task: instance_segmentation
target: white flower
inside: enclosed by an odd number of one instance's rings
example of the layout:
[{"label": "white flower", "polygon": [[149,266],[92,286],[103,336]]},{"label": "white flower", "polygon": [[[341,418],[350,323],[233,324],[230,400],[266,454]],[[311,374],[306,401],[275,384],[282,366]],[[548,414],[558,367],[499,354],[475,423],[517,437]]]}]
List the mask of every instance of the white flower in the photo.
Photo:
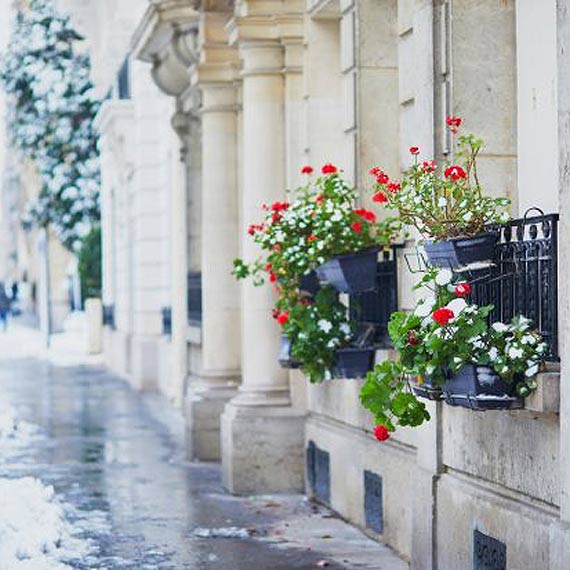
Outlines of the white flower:
[{"label": "white flower", "polygon": [[325,369],[324,378],[326,380],[330,380],[332,379],[332,375],[331,371],[327,369],[326,371]]},{"label": "white flower", "polygon": [[435,281],[437,285],[444,286],[451,282],[452,276],[453,276],[451,271],[447,269],[441,269],[437,274],[435,278]]},{"label": "white flower", "polygon": [[456,357],[453,358],[453,359],[456,364],[460,364],[462,361],[462,359],[461,358],[456,356]]},{"label": "white flower", "polygon": [[414,314],[419,317],[425,317],[431,315],[435,299],[431,298],[426,298],[420,300],[415,310],[414,309]]},{"label": "white flower", "polygon": [[492,362],[496,361],[499,355],[498,349],[495,347],[491,347],[491,348],[489,351],[489,357]]},{"label": "white flower", "polygon": [[531,377],[535,376],[538,372],[538,364],[534,364],[534,365],[530,367],[526,370],[525,375],[527,377]]},{"label": "white flower", "polygon": [[456,298],[448,303],[447,308],[454,312],[455,318],[468,306],[466,301],[464,299],[460,298]]},{"label": "white flower", "polygon": [[323,332],[327,333],[331,330],[333,326],[331,322],[325,319],[320,319],[317,324],[317,325]]},{"label": "white flower", "polygon": [[510,358],[514,359],[521,358],[524,356],[524,352],[522,348],[517,348],[513,346],[512,346],[508,348],[507,353]]},{"label": "white flower", "polygon": [[339,328],[342,333],[346,335],[350,334],[351,330],[349,325],[346,323],[342,323]]},{"label": "white flower", "polygon": [[438,201],[438,205],[439,207],[444,208],[447,206],[447,199],[443,196],[441,197],[440,197]]},{"label": "white flower", "polygon": [[336,347],[338,343],[338,339],[334,338],[327,343],[327,347],[331,349],[335,348]]},{"label": "white flower", "polygon": [[334,222],[338,222],[342,220],[342,216],[341,212],[337,210],[331,217],[330,220]]},{"label": "white flower", "polygon": [[472,219],[473,215],[473,214],[470,210],[463,215],[463,220],[466,222],[468,222]]},{"label": "white flower", "polygon": [[501,322],[496,322],[491,325],[493,329],[497,332],[502,333],[509,331],[509,326]]},{"label": "white flower", "polygon": [[536,344],[537,340],[535,336],[530,334],[525,334],[520,340],[521,343],[525,345],[531,344]]}]

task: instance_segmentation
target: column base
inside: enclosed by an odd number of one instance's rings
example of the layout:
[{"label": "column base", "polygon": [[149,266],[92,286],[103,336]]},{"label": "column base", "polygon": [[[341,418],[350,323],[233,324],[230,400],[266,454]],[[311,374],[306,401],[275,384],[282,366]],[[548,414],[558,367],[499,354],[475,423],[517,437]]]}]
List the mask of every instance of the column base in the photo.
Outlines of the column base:
[{"label": "column base", "polygon": [[103,332],[103,348],[104,360],[107,366],[115,373],[124,378],[128,378],[130,374],[131,333],[119,330],[114,330],[108,327],[104,327]]},{"label": "column base", "polygon": [[133,336],[132,341],[130,382],[135,389],[142,391],[156,391],[158,388],[159,354],[158,346],[159,338],[152,336]]},{"label": "column base", "polygon": [[221,457],[220,428],[221,416],[227,403],[236,395],[238,384],[236,376],[209,378],[190,376],[184,404],[184,414],[186,422],[186,437],[187,455],[190,460],[197,459],[205,461],[219,461]]},{"label": "column base", "polygon": [[230,402],[226,407],[221,419],[222,467],[224,485],[232,494],[257,494],[287,492],[304,492],[304,438],[305,414],[289,406],[241,406],[239,400]]}]

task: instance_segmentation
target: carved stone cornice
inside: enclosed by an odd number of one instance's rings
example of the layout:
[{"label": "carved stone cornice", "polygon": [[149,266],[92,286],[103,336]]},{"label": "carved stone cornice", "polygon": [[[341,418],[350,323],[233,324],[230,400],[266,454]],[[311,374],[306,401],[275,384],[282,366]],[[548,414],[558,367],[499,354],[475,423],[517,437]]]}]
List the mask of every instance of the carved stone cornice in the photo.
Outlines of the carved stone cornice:
[{"label": "carved stone cornice", "polygon": [[152,0],[146,12],[133,37],[132,48],[133,52],[138,59],[152,64],[152,77],[160,89],[169,95],[178,96],[187,88],[190,82],[188,68],[196,62],[198,55],[196,47],[199,17],[199,13],[188,0]]}]

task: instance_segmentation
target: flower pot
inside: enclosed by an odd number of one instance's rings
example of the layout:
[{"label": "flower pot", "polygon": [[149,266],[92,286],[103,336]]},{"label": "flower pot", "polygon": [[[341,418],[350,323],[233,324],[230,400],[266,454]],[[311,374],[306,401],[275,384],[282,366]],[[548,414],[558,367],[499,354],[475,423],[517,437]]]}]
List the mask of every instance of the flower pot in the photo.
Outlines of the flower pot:
[{"label": "flower pot", "polygon": [[359,252],[336,256],[316,269],[316,273],[321,280],[331,285],[339,292],[352,294],[359,293],[375,289],[377,286],[377,266],[378,248],[373,248]]},{"label": "flower pot", "polygon": [[506,382],[489,367],[470,365],[463,368],[460,372],[453,374],[443,387],[444,400],[450,405],[463,407],[475,410],[519,409],[523,407],[523,400],[516,395],[516,382]]},{"label": "flower pot", "polygon": [[477,263],[491,262],[494,258],[496,245],[500,236],[496,233],[483,233],[471,238],[455,238],[437,242],[427,241],[423,244],[429,263],[434,266],[446,268],[455,268]]},{"label": "flower pot", "polygon": [[365,377],[367,372],[373,368],[375,356],[375,348],[371,347],[363,348],[358,348],[350,347],[337,350],[336,353],[335,376],[339,378],[361,378]]},{"label": "flower pot", "polygon": [[318,277],[315,271],[312,271],[304,275],[300,278],[299,285],[300,290],[313,296],[319,291],[320,285]]},{"label": "flower pot", "polygon": [[414,381],[411,382],[412,391],[417,397],[429,400],[435,401],[439,401],[443,399],[443,393],[441,387],[433,384],[432,383],[430,378],[425,378],[421,383]]},{"label": "flower pot", "polygon": [[296,369],[300,368],[300,362],[294,359],[291,353],[291,341],[287,337],[287,336],[282,335],[278,355],[278,361],[281,367],[287,369]]}]

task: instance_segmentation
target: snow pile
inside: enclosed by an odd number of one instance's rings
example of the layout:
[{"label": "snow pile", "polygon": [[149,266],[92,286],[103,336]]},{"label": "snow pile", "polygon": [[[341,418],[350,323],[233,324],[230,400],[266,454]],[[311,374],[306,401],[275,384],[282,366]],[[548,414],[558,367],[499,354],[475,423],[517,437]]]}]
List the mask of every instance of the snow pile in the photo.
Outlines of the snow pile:
[{"label": "snow pile", "polygon": [[71,537],[71,528],[65,517],[64,509],[55,496],[53,488],[45,485],[35,478],[28,477],[20,479],[0,479],[0,570],[59,570],[71,568],[60,561],[69,557],[69,551],[65,546],[67,542],[76,542]]}]

